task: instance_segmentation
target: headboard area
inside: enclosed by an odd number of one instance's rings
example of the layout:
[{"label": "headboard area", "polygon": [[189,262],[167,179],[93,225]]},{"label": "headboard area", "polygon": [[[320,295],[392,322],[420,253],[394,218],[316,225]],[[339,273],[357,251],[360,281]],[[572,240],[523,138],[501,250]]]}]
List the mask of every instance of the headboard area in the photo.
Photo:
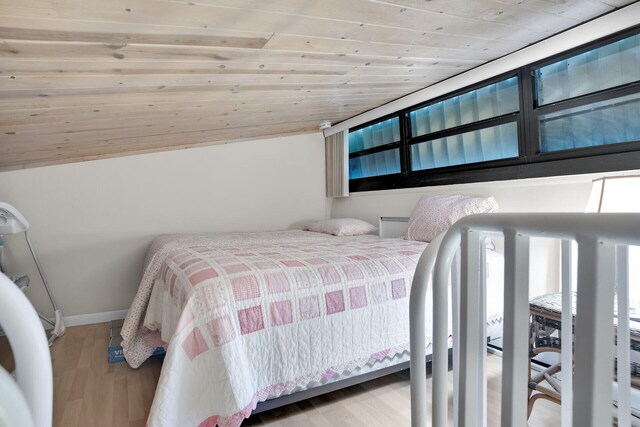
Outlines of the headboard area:
[{"label": "headboard area", "polygon": [[385,238],[392,238],[403,237],[407,229],[409,217],[379,217],[379,236]]}]

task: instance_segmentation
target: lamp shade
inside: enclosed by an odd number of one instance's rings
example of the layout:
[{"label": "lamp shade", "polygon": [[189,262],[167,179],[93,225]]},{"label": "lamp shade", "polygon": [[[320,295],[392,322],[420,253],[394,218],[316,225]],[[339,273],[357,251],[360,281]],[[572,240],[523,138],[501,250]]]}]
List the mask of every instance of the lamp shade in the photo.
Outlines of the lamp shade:
[{"label": "lamp shade", "polygon": [[594,180],[590,197],[586,208],[586,212],[618,213],[640,213],[640,175],[626,176],[605,177]]}]

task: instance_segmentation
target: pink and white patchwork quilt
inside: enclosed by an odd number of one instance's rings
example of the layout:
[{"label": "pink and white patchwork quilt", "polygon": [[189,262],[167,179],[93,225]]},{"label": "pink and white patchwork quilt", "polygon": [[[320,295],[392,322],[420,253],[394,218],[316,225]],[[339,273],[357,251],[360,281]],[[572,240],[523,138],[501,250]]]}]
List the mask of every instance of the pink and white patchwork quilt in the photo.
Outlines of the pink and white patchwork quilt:
[{"label": "pink and white patchwork quilt", "polygon": [[374,236],[338,237],[300,231],[257,233],[231,233],[167,236],[157,239],[149,250],[143,279],[122,331],[125,356],[131,366],[138,367],[158,345],[165,345],[167,352],[147,426],[239,426],[259,401],[295,391],[328,377],[407,352],[409,348],[408,295],[416,264],[426,244],[421,242],[393,239],[381,239]]}]

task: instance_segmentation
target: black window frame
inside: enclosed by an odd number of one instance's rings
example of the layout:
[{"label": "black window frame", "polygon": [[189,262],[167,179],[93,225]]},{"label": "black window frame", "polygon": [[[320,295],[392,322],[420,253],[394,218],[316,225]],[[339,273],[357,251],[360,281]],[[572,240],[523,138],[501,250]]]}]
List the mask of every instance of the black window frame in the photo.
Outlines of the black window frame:
[{"label": "black window frame", "polygon": [[[401,141],[385,145],[386,149],[400,148],[400,173],[349,180],[350,192],[368,191],[517,179],[627,170],[640,168],[640,140],[613,144],[541,153],[538,122],[540,115],[615,98],[640,92],[640,81],[625,84],[591,93],[539,106],[536,99],[535,69],[597,48],[640,33],[640,24],[630,28],[607,36],[597,40],[504,73],[373,120],[348,130],[354,131],[399,115],[400,121]],[[513,121],[517,123],[518,145],[519,153],[518,157],[414,171],[411,171],[411,145],[424,141],[449,136]],[[515,76],[518,78],[520,111],[415,137],[411,136],[410,112]],[[375,146],[371,153],[385,150]]]},{"label": "black window frame", "polygon": [[[519,107],[518,111],[453,127],[430,133],[414,137],[409,134],[406,141],[408,156],[412,145],[418,144],[422,142],[462,134],[468,132],[487,128],[503,124],[516,122],[518,126],[519,131],[522,126],[522,97],[521,92],[519,89]],[[436,104],[440,102],[508,79],[514,77],[518,77],[518,83],[520,80],[517,71],[510,71],[475,84],[403,110],[407,128],[410,133],[411,127],[410,113],[414,111],[427,106]],[[437,171],[443,172],[470,169],[474,169],[514,164],[521,156],[522,151],[520,146],[522,141],[519,136],[518,141],[519,156],[514,158],[500,159],[482,162],[465,164],[413,171],[410,170],[410,163],[406,172],[410,174],[430,175]]]},{"label": "black window frame", "polygon": [[[357,151],[353,153],[349,152],[349,160],[355,158],[392,150],[398,148],[400,155],[400,173],[384,175],[381,175],[385,177],[397,177],[403,175],[405,158],[405,151],[402,146],[405,138],[405,125],[400,112],[396,112],[383,116],[349,129],[349,133],[357,131],[390,119],[396,117],[399,119],[400,140],[370,148]],[[373,176],[375,177],[358,178],[365,180],[371,178],[376,178],[381,176]]]},{"label": "black window frame", "polygon": [[554,112],[596,103],[640,92],[640,81],[633,82],[542,105],[538,103],[535,81],[535,70],[545,66],[613,43],[617,41],[640,33],[640,25],[632,28],[581,46],[536,62],[524,67],[527,74],[531,80],[530,84],[532,99],[532,113],[527,117],[530,121],[532,150],[530,154],[532,162],[591,156],[626,151],[622,145],[635,145],[639,141],[633,141],[621,143],[548,152],[541,152],[538,121],[540,116]]}]

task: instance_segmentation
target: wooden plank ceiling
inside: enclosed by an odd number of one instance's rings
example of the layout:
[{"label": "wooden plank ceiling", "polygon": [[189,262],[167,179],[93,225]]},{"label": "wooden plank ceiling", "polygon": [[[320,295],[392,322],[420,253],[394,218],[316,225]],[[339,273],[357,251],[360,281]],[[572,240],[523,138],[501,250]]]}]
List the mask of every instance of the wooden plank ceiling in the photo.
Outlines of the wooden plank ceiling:
[{"label": "wooden plank ceiling", "polygon": [[263,0],[0,0],[0,171],[217,143],[226,141],[314,131],[321,120],[340,121],[508,53],[634,1],[618,0]]}]

